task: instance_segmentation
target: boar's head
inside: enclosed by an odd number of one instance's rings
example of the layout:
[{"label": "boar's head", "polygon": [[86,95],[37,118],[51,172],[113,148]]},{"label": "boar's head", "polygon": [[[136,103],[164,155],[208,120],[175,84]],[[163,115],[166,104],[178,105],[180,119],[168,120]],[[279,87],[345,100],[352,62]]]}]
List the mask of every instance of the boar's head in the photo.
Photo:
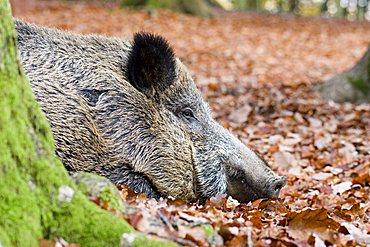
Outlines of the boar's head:
[{"label": "boar's head", "polygon": [[[134,38],[128,57],[126,71],[127,79],[132,86],[139,91],[148,103],[144,110],[149,117],[138,121],[151,121],[146,128],[138,131],[145,134],[145,138],[136,142],[143,143],[135,148],[141,152],[135,156],[143,155],[146,159],[134,166],[138,171],[146,175],[156,189],[164,195],[192,200],[209,198],[221,193],[226,193],[241,201],[249,201],[261,198],[277,197],[281,188],[285,185],[286,178],[277,176],[262,158],[243,144],[227,130],[222,127],[213,119],[209,108],[202,98],[185,66],[175,57],[172,50],[163,38],[145,33],[137,33]],[[145,139],[150,135],[150,140]]]},{"label": "boar's head", "polygon": [[17,42],[23,65],[35,96],[50,123],[56,144],[56,152],[69,171],[91,171],[104,175],[114,182],[128,184],[134,191],[145,193],[150,196],[165,196],[184,199],[190,201],[203,200],[221,193],[227,193],[241,201],[250,201],[261,197],[268,198],[277,196],[286,179],[275,174],[262,158],[243,144],[213,119],[209,108],[202,98],[185,66],[177,59],[166,41],[161,37],[144,33],[136,34],[132,42],[96,36],[81,36],[32,25],[16,20]]}]

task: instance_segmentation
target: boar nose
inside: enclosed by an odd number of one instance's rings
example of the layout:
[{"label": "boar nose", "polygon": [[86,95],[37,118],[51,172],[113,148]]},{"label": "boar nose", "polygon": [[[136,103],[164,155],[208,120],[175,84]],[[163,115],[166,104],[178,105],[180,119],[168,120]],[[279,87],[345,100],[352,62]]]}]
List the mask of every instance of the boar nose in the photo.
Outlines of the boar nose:
[{"label": "boar nose", "polygon": [[278,197],[281,189],[286,185],[287,177],[288,176],[284,175],[275,180],[269,185],[269,189],[268,192],[269,192],[267,196],[270,197]]}]

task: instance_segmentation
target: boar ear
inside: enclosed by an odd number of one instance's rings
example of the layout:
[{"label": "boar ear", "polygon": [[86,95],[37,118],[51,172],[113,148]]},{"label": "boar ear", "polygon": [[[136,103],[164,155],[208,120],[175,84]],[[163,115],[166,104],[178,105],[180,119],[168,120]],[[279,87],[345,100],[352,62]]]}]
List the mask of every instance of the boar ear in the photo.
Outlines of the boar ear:
[{"label": "boar ear", "polygon": [[132,48],[128,54],[127,69],[126,71],[128,80],[135,88],[149,97],[156,97],[174,82],[176,78],[175,62],[176,62],[173,50],[170,47],[167,41],[163,37],[141,32],[135,34],[133,39]]}]

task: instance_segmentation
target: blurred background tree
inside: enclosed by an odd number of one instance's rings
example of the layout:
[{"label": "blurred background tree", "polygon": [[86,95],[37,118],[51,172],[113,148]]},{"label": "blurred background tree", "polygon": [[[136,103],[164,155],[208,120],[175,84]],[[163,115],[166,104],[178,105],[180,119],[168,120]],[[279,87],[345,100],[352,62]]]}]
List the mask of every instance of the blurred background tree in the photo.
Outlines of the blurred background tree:
[{"label": "blurred background tree", "polygon": [[249,10],[273,13],[287,13],[304,16],[313,15],[321,15],[327,17],[342,17],[351,20],[370,20],[370,7],[369,0],[121,0],[123,6],[132,6],[137,7],[142,6],[146,6],[150,8],[166,8],[182,12],[203,16],[210,16],[212,13],[210,6],[216,6],[228,10],[240,10],[242,11]]},{"label": "blurred background tree", "polygon": [[254,0],[230,0],[233,4],[234,8],[240,10],[253,10],[266,11],[272,13],[291,13],[304,16],[311,15],[321,15],[329,17],[345,17],[351,20],[360,20],[365,19],[370,20],[369,0],[260,0],[262,1]]},{"label": "blurred background tree", "polygon": [[206,0],[122,0],[122,6],[129,6],[136,7],[145,6],[151,8],[165,8],[170,9],[175,11],[187,13],[200,16],[208,17],[212,15],[211,10]]},{"label": "blurred background tree", "polygon": [[346,101],[358,103],[366,102],[370,102],[370,45],[366,52],[364,55],[354,67],[347,71],[341,74],[335,76],[323,84],[318,88],[323,98],[330,100],[333,100],[337,102],[344,102]]}]

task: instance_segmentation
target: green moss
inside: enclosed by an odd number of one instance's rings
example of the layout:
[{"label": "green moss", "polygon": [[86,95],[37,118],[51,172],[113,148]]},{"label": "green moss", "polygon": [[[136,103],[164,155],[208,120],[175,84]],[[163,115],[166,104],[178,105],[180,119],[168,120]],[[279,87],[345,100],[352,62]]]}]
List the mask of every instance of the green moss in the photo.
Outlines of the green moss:
[{"label": "green moss", "polygon": [[98,198],[100,199],[100,204],[102,207],[105,203],[108,209],[114,209],[122,212],[125,210],[124,205],[121,198],[119,193],[115,185],[108,179],[104,177],[100,176],[96,174],[84,172],[77,172],[72,177],[74,181],[75,181],[80,191],[86,196],[91,199]]},{"label": "green moss", "polygon": [[10,241],[7,235],[7,234],[1,226],[0,229],[0,246],[10,246]]},{"label": "green moss", "polygon": [[[370,85],[370,57],[369,55],[367,62],[367,67],[366,65],[367,70],[368,82]],[[367,49],[370,49],[370,45],[369,48]]]},{"label": "green moss", "polygon": [[177,11],[180,11],[181,9],[179,5],[178,1],[168,0],[148,0],[147,2],[147,6],[153,8],[166,8]]},{"label": "green moss", "polygon": [[141,247],[145,246],[158,247],[174,247],[178,246],[177,244],[170,242],[162,240],[153,240],[143,236],[139,238],[132,243],[132,247]]},{"label": "green moss", "polygon": [[206,2],[202,0],[141,0],[137,1],[133,0],[121,0],[121,6],[138,7],[146,7],[150,9],[159,9],[157,8],[169,9],[175,11],[180,12],[206,17],[212,17],[213,15],[211,10]]},{"label": "green moss", "polygon": [[367,60],[363,61],[365,62],[365,64],[362,70],[364,71],[359,75],[356,77],[348,77],[347,79],[348,81],[353,87],[354,88],[359,91],[364,95],[369,95],[370,93],[370,56],[368,55],[369,51],[365,54],[365,57],[368,56]]},{"label": "green moss", "polygon": [[[54,153],[54,146],[51,131],[41,110],[33,98],[29,84],[20,68],[15,49],[15,31],[10,12],[8,0],[0,0],[0,158],[0,242],[2,246],[38,246],[38,241],[43,238],[53,239],[57,236],[61,237],[69,242],[77,243],[81,246],[118,246],[123,233],[129,233],[134,232],[133,228],[125,221],[100,208],[88,201],[84,195],[79,191]],[[149,241],[144,235],[142,241],[147,241],[150,246],[156,246],[160,243],[171,245],[166,242]]]},{"label": "green moss", "polygon": [[[30,96],[30,92],[26,92],[21,85],[26,82],[17,68],[16,51],[14,45],[14,31],[9,13],[8,3],[2,0],[0,3],[0,46],[2,49],[0,52],[0,150],[0,211],[0,227],[7,235],[7,241],[15,245],[20,245],[26,243],[30,246],[37,246],[37,239],[42,237],[42,228],[39,223],[40,219],[40,213],[35,196],[36,192],[31,189],[27,182],[31,179],[31,175],[25,176],[29,169],[27,166],[36,163],[35,158],[34,146],[29,133],[31,126],[28,116],[28,112],[35,106],[26,102],[22,102],[18,99],[25,97],[26,99]],[[2,242],[4,241],[3,236],[0,236]]]},{"label": "green moss", "polygon": [[365,79],[358,77],[359,78],[351,77],[347,77],[348,81],[352,86],[352,87],[358,91],[359,91],[363,94],[366,95],[370,93],[370,83],[366,81],[365,80]]},{"label": "green moss", "polygon": [[148,1],[146,0],[121,0],[121,4],[122,6],[135,7],[139,7],[145,5],[145,3]]},{"label": "green moss", "polygon": [[207,238],[209,238],[213,235],[218,233],[217,232],[211,225],[203,225],[199,227],[203,230],[204,230],[205,233]]},{"label": "green moss", "polygon": [[61,207],[62,211],[58,213],[52,222],[59,224],[50,225],[48,238],[52,238],[56,236],[63,236],[63,238],[70,242],[78,243],[82,246],[118,246],[121,235],[125,232],[134,232],[133,228],[125,221],[117,218],[113,215],[98,209],[95,204],[90,203],[86,203],[86,200],[81,194],[76,196],[72,203],[66,203]]},{"label": "green moss", "polygon": [[144,246],[159,247],[165,246],[168,247],[173,247],[178,246],[177,244],[163,240],[161,240],[153,236],[149,237],[141,233],[126,233],[122,235],[121,242],[120,241],[121,246],[125,246],[140,247]]}]

